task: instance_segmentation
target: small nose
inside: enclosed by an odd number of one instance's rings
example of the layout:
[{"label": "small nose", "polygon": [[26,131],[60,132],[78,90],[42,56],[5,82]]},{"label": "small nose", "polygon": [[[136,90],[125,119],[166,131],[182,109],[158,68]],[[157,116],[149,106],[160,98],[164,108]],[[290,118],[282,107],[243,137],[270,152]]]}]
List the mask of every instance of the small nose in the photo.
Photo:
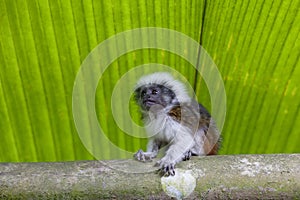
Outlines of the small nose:
[{"label": "small nose", "polygon": [[151,96],[148,92],[145,96],[145,99],[150,99]]}]

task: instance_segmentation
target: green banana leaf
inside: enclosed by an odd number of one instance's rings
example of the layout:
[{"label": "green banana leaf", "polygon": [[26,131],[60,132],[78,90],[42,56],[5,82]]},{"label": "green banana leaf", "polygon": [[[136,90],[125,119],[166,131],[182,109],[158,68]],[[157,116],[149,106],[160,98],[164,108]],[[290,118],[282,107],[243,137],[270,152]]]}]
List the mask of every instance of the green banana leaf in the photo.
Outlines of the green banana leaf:
[{"label": "green banana leaf", "polygon": [[[122,32],[145,27],[159,27],[177,31],[195,40],[205,49],[217,66],[225,85],[227,106],[225,122],[222,131],[223,143],[219,154],[270,153],[300,153],[300,94],[299,89],[300,65],[299,61],[300,51],[299,0],[289,1],[277,1],[273,0],[263,1],[235,1],[227,0],[221,1],[199,0],[164,1],[156,0],[92,0],[81,1],[33,0],[0,0],[0,162],[88,160],[97,158],[86,146],[79,134],[74,120],[72,103],[74,84],[81,66],[93,49],[106,40]],[[204,80],[186,60],[175,54],[162,49],[151,49],[147,48],[129,52],[119,57],[104,71],[101,79],[98,83],[95,98],[95,110],[99,124],[108,140],[124,151],[133,152],[146,146],[147,139],[132,136],[123,132],[115,121],[111,104],[113,92],[118,82],[124,74],[138,66],[149,63],[156,63],[169,66],[183,75],[195,91],[198,100],[210,110],[212,104],[208,88]],[[114,156],[105,142],[99,140],[99,149],[105,159],[126,157],[122,153]],[[134,122],[141,125],[138,109],[131,98],[129,105],[131,116]],[[125,119],[125,113],[121,110],[118,114],[120,119]],[[93,130],[86,127],[86,134]],[[83,121],[90,116],[82,115]],[[113,48],[118,50],[118,45]]]}]

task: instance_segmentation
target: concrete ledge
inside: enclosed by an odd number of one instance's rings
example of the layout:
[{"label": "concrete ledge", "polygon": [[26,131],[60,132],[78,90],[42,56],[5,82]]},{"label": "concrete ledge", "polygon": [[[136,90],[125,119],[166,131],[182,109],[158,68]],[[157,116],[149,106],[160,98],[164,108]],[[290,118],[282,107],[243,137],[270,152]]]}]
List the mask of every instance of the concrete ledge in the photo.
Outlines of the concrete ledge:
[{"label": "concrete ledge", "polygon": [[176,166],[176,177],[161,177],[155,171],[154,162],[143,163],[132,160],[88,161],[67,162],[55,163],[0,163],[0,198],[53,199],[53,198],[64,199],[155,199],[171,199],[171,195],[176,198],[201,199],[300,199],[300,154],[277,154],[273,155],[245,155],[223,156],[196,157],[189,161],[182,162]]}]

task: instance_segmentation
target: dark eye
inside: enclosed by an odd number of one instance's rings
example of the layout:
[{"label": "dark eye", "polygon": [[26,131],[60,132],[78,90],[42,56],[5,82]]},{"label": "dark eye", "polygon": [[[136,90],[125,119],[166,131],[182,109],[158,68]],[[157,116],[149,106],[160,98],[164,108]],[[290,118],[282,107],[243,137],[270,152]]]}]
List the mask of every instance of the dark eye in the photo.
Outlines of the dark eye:
[{"label": "dark eye", "polygon": [[152,89],[152,94],[154,95],[158,94],[158,91],[154,89],[153,91]]},{"label": "dark eye", "polygon": [[144,89],[141,93],[141,95],[143,98],[146,94],[146,91]]}]

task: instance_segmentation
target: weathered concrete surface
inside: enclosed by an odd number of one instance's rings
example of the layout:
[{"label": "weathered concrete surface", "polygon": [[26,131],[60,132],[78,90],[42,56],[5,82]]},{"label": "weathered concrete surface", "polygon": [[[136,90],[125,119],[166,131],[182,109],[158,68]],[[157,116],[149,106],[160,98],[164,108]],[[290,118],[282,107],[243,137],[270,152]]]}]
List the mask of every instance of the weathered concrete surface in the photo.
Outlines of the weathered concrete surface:
[{"label": "weathered concrete surface", "polygon": [[[155,171],[154,162],[143,163],[132,160],[116,160],[114,161],[86,161],[55,163],[0,163],[0,198],[36,198],[83,199],[171,199],[162,189],[161,177]],[[178,171],[188,172],[188,176],[197,181],[194,191],[186,198],[190,199],[278,199],[300,199],[300,154],[294,154],[290,155],[282,154],[276,155],[246,155],[224,156],[215,156],[195,158],[189,161],[181,162],[177,167]],[[187,197],[180,193],[180,187],[189,188],[184,185],[188,180],[177,186],[164,185],[164,189],[172,188],[178,194],[177,198]],[[133,173],[145,171],[145,173]]]}]

